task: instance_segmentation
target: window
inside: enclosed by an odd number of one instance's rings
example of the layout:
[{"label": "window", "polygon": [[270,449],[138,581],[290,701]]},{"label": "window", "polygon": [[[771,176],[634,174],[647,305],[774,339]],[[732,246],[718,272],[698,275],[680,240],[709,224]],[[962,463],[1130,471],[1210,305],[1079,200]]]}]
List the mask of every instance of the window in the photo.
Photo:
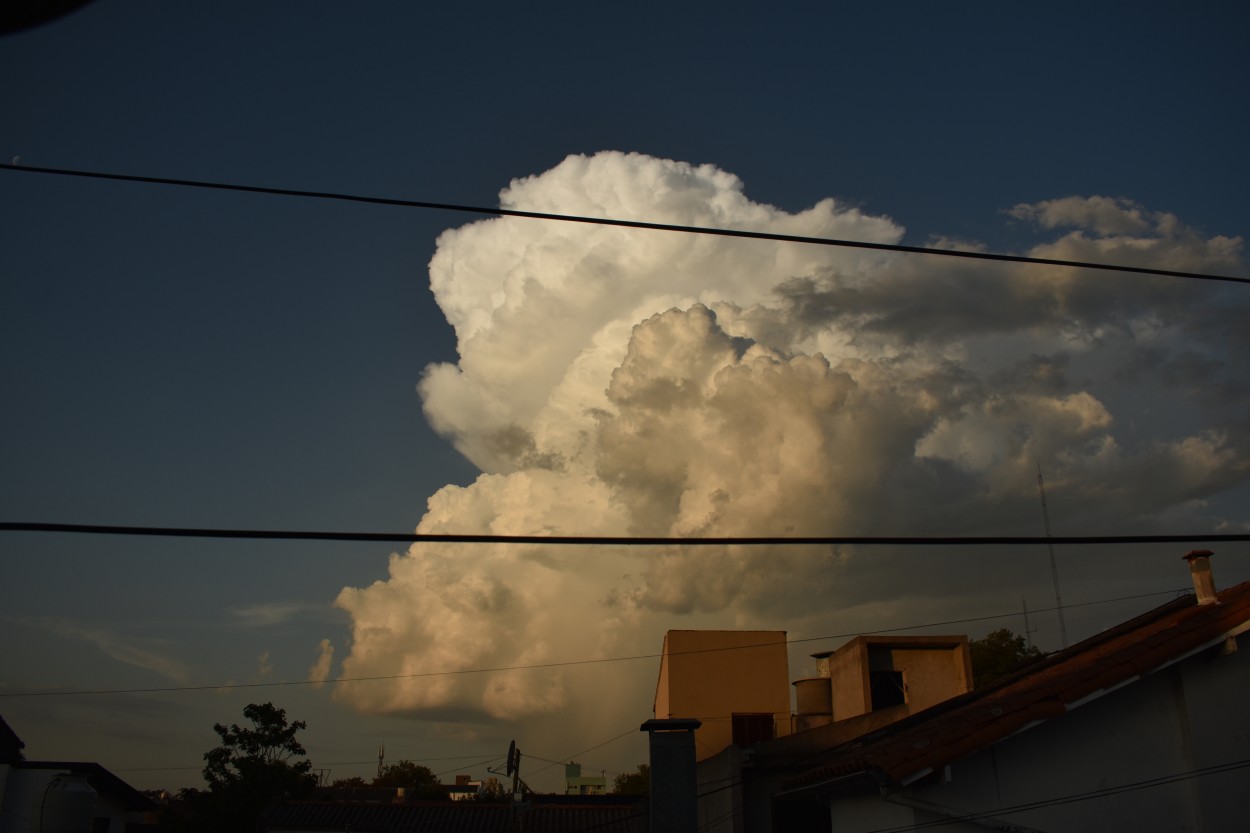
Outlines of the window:
[{"label": "window", "polygon": [[871,699],[871,707],[874,711],[906,703],[906,689],[902,672],[893,670],[870,671]]},{"label": "window", "polygon": [[769,713],[734,713],[732,717],[732,743],[737,746],[744,747],[773,739],[773,715]]}]

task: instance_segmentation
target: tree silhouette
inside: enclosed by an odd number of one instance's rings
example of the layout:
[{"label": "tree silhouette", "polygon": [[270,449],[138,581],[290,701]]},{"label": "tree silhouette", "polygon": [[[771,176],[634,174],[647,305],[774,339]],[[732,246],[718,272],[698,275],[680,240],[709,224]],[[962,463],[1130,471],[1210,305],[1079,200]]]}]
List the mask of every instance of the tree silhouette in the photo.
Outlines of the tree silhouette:
[{"label": "tree silhouette", "polygon": [[191,812],[183,829],[191,833],[202,830],[241,833],[253,831],[263,808],[271,799],[284,796],[303,797],[311,794],[316,784],[305,749],[296,738],[296,733],[307,728],[304,721],[287,722],[285,710],[268,703],[247,705],[243,715],[251,722],[251,726],[213,724],[222,743],[205,754],[203,775],[210,789],[190,796]]},{"label": "tree silhouette", "polygon": [[396,788],[403,788],[407,799],[434,800],[446,798],[448,794],[446,787],[440,783],[436,774],[427,767],[406,760],[402,760],[394,764],[386,766],[373,783],[373,787]]},{"label": "tree silhouette", "polygon": [[369,783],[359,776],[353,776],[345,779],[338,779],[332,782],[331,788],[337,790],[342,789],[351,790],[366,789],[370,787]]},{"label": "tree silhouette", "polygon": [[643,763],[638,765],[637,771],[619,774],[614,778],[613,794],[633,795],[649,794],[650,778],[650,771],[649,764]]},{"label": "tree silhouette", "polygon": [[970,641],[969,646],[974,678],[974,688],[982,689],[1043,658],[1045,654],[1034,646],[1026,646],[1025,638],[1005,628],[990,632],[983,639]]}]

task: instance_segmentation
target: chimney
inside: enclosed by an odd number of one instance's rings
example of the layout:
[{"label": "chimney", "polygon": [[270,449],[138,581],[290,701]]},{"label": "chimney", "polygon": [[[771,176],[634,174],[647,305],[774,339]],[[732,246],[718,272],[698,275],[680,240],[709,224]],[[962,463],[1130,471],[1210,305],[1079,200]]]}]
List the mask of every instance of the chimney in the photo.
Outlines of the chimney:
[{"label": "chimney", "polygon": [[686,718],[651,719],[641,725],[640,730],[649,733],[650,763],[649,830],[653,833],[685,833],[698,829],[697,775],[694,734],[702,721]]},{"label": "chimney", "polygon": [[1182,557],[1188,562],[1195,591],[1198,605],[1219,604],[1209,559],[1214,553],[1209,550],[1193,550]]}]

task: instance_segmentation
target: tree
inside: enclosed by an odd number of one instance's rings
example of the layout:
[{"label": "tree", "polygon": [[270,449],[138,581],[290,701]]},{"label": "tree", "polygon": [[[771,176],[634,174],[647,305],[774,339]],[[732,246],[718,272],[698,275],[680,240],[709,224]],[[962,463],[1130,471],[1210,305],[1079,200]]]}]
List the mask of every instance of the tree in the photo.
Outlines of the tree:
[{"label": "tree", "polygon": [[395,764],[385,766],[380,774],[373,782],[373,787],[394,788],[402,788],[405,792],[405,798],[423,800],[436,800],[446,798],[448,794],[446,788],[438,779],[437,775],[427,767],[406,760],[402,760]]},{"label": "tree", "polygon": [[1045,654],[1034,646],[1026,646],[1026,639],[1005,628],[990,632],[983,639],[970,641],[969,646],[974,679],[974,688],[982,689],[1043,658]]},{"label": "tree", "polygon": [[649,764],[643,763],[638,765],[637,770],[633,772],[618,774],[614,780],[613,793],[624,795],[640,795],[649,793],[650,779],[650,771]]},{"label": "tree", "polygon": [[338,779],[332,782],[331,789],[346,789],[350,790],[355,789],[363,789],[367,788],[371,785],[359,776],[354,776],[344,779]]},{"label": "tree", "polygon": [[208,791],[189,797],[195,821],[187,828],[237,833],[254,830],[260,812],[271,799],[282,796],[301,797],[311,794],[316,784],[305,749],[296,738],[296,733],[307,728],[304,721],[287,722],[285,710],[268,703],[247,705],[243,715],[252,722],[250,727],[213,725],[222,744],[205,753],[203,775],[209,787]]}]

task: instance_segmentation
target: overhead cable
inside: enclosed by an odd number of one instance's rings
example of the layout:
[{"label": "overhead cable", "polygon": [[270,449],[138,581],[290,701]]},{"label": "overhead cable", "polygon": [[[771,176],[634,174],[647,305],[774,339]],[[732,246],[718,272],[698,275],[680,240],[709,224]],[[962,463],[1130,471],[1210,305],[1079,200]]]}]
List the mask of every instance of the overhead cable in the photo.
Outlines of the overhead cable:
[{"label": "overhead cable", "polygon": [[994,545],[998,546],[1037,545],[1207,543],[1250,541],[1250,533],[1207,533],[1148,535],[1022,536],[722,536],[716,537],[682,536],[585,536],[476,534],[347,532],[293,530],[253,530],[25,522],[0,522],[0,532],[23,532],[225,539],[340,541],[406,543],[464,543],[604,546],[741,546],[882,545],[899,546]]},{"label": "overhead cable", "polygon": [[[532,670],[655,659],[660,658],[661,654],[651,653],[638,655],[561,661],[521,665],[361,677],[341,677],[336,679],[280,681],[121,689],[64,690],[47,690],[24,692],[0,691],[0,698],[164,693],[301,686],[319,686],[323,685],[491,673],[524,670]],[[786,646],[805,643],[847,638],[868,634],[880,634],[959,624],[965,624],[1020,616],[1019,610],[1004,613],[923,623],[912,625],[786,640]],[[1168,594],[1177,594],[1179,590],[1166,590],[1074,604],[1065,607],[1072,608],[1112,603]],[[773,646],[777,642],[762,642],[757,644],[714,647],[675,652],[669,655],[701,654]],[[1041,608],[1037,613],[1054,612],[1054,608]]]},{"label": "overhead cable", "polygon": [[280,188],[208,181],[109,173],[96,171],[29,166],[0,163],[0,170],[151,184],[351,202],[478,214],[716,236],[774,241],[1003,262],[1099,270],[1154,275],[1194,280],[1230,282],[1250,284],[1250,278],[1111,264],[903,245],[696,226],[689,226],[641,221],[559,214],[426,201],[367,196],[343,193]]}]

